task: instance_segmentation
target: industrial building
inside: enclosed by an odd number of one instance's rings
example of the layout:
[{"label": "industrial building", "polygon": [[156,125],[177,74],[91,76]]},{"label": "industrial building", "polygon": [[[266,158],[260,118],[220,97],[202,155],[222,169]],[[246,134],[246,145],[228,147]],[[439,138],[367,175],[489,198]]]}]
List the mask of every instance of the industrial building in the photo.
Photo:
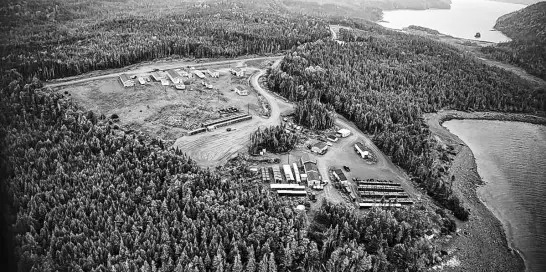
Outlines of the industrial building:
[{"label": "industrial building", "polygon": [[307,172],[307,181],[308,187],[312,187],[317,186],[321,184],[320,175],[317,173],[319,172],[310,171],[312,172]]},{"label": "industrial building", "polygon": [[326,143],[322,142],[317,142],[311,147],[311,151],[316,152],[314,153],[322,154],[326,153],[327,149],[328,149],[328,145]]},{"label": "industrial building", "polygon": [[130,87],[134,86],[134,81],[130,79],[129,78],[126,74],[121,74],[119,77],[120,81],[124,87]]},{"label": "industrial building", "polygon": [[315,164],[317,163],[316,159],[312,157],[312,156],[308,154],[304,154],[300,159],[302,165],[303,165],[308,162],[311,162]]},{"label": "industrial building", "polygon": [[365,147],[362,143],[358,142],[354,145],[354,147],[355,151],[363,158],[368,158],[370,154],[369,155],[369,151],[367,151]]},{"label": "industrial building", "polygon": [[175,84],[178,84],[183,82],[183,78],[174,70],[168,70],[167,73],[168,78]]}]

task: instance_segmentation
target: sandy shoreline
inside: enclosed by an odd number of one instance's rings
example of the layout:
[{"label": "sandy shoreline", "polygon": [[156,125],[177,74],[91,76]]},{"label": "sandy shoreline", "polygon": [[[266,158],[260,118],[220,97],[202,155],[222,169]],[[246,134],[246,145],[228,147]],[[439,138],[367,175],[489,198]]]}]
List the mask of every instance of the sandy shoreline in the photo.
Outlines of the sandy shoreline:
[{"label": "sandy shoreline", "polygon": [[477,192],[477,187],[484,184],[477,171],[476,161],[471,149],[457,137],[442,126],[443,122],[456,119],[468,119],[514,121],[546,125],[546,118],[532,115],[489,112],[466,112],[450,110],[443,110],[436,113],[425,114],[424,118],[429,126],[432,133],[440,141],[448,145],[454,146],[457,154],[453,159],[449,175],[455,175],[454,191],[463,199],[465,204],[471,211],[471,216],[468,222],[458,222],[459,232],[446,246],[454,250],[457,257],[461,263],[459,267],[446,267],[445,271],[525,271],[525,266],[523,255],[510,245],[503,223],[496,217],[486,203],[481,200]]}]

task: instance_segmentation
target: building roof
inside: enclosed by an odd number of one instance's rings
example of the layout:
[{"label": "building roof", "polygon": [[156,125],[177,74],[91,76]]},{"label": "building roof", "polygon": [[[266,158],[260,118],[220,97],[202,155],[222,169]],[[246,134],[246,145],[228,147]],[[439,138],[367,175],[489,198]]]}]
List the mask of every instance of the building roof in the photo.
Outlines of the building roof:
[{"label": "building roof", "polygon": [[350,130],[344,128],[339,130],[338,129],[338,133],[342,134],[346,133],[350,133]]},{"label": "building roof", "polygon": [[313,147],[317,147],[318,148],[321,150],[322,150],[328,147],[326,143],[324,142],[318,142],[314,144]]},{"label": "building roof", "polygon": [[304,154],[301,158],[302,162],[304,163],[309,162],[316,163],[316,161],[312,156],[308,154]]},{"label": "building roof", "polygon": [[245,91],[245,89],[241,86],[236,86],[235,89],[241,91]]},{"label": "building roof", "polygon": [[365,147],[361,142],[357,142],[355,145],[362,151],[366,150],[365,149]]},{"label": "building roof", "polygon": [[318,168],[315,163],[311,162],[306,162],[305,164],[304,162],[304,167],[306,172],[313,171],[317,172],[318,174]]},{"label": "building roof", "polygon": [[241,71],[241,68],[233,68],[232,70],[237,72]]},{"label": "building roof", "polygon": [[347,179],[342,170],[340,169],[335,169],[334,172],[340,180],[341,181],[346,181]]},{"label": "building roof", "polygon": [[119,76],[123,83],[124,82],[128,81],[130,80],[128,76],[126,75],[128,74],[122,74]]},{"label": "building roof", "polygon": [[167,71],[168,75],[169,75],[173,78],[177,78],[181,76],[175,71],[173,70],[169,70]]},{"label": "building roof", "polygon": [[214,69],[210,68],[208,68],[208,71],[212,73],[218,72]]},{"label": "building roof", "polygon": [[310,181],[320,181],[320,177],[318,173],[314,172],[309,172],[307,175],[307,180]]},{"label": "building roof", "polygon": [[337,137],[333,135],[328,135],[326,138],[330,140],[334,140],[338,138]]}]

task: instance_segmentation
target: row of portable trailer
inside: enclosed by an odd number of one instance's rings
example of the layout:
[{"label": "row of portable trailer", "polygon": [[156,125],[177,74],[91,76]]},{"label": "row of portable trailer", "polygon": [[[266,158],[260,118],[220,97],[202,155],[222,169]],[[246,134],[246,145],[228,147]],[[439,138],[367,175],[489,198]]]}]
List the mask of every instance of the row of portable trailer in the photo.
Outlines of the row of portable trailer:
[{"label": "row of portable trailer", "polygon": [[359,207],[366,209],[376,207],[401,207],[407,205],[411,205],[414,203],[411,199],[409,195],[405,192],[400,183],[392,182],[394,181],[369,179],[367,180],[355,180],[358,185],[358,191],[361,197],[360,200]]},{"label": "row of portable trailer", "polygon": [[273,190],[277,191],[278,195],[283,196],[307,196],[307,192],[305,190],[305,186],[304,186],[297,184],[270,184],[270,188]]},{"label": "row of portable trailer", "polygon": [[227,126],[236,123],[241,122],[252,119],[252,116],[248,114],[239,114],[234,116],[223,118],[218,120],[212,121],[202,124],[202,127],[188,132],[188,135],[194,135],[200,133],[202,133],[208,130],[212,130],[221,127]]}]

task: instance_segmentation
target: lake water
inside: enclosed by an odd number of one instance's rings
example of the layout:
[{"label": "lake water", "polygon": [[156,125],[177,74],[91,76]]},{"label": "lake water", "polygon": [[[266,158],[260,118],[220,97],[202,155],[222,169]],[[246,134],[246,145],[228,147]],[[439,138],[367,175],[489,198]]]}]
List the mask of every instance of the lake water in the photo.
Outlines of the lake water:
[{"label": "lake water", "polygon": [[[482,0],[452,0],[451,9],[407,10],[402,10],[384,11],[383,22],[378,22],[383,26],[396,29],[401,29],[410,25],[417,25],[437,30],[441,33],[460,38],[497,42],[509,41],[510,39],[498,31],[492,31],[497,19],[501,16],[508,13],[524,8],[524,5]],[[481,38],[474,38],[475,32],[480,32]]]},{"label": "lake water", "polygon": [[467,144],[472,151],[476,159],[478,173],[487,184],[478,188],[478,195],[495,215],[503,224],[510,244],[521,252],[525,260],[528,271],[546,272],[546,126],[542,126],[518,122],[491,121],[481,120],[451,120],[443,124],[450,132],[456,135]]}]

